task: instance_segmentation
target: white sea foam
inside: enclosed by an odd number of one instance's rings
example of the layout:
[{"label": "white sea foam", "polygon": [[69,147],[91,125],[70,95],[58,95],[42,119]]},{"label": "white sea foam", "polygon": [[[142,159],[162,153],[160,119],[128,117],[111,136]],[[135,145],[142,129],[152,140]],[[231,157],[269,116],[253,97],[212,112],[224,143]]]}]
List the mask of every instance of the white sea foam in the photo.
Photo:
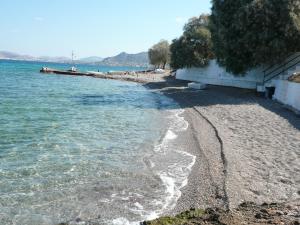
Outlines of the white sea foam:
[{"label": "white sea foam", "polygon": [[[196,160],[196,156],[193,155],[183,150],[178,148],[174,142],[178,135],[178,133],[187,130],[189,125],[182,115],[185,111],[180,109],[181,110],[171,110],[172,115],[171,118],[171,124],[169,129],[166,134],[164,139],[159,146],[161,152],[172,155],[177,153],[177,159],[175,162],[172,159],[168,164],[167,169],[158,173],[166,188],[165,192],[166,196],[164,203],[159,214],[163,213],[164,211],[169,210],[175,207],[177,202],[181,195],[180,189],[187,185],[188,181],[188,177]],[[181,161],[178,159],[182,159]]]},{"label": "white sea foam", "polygon": [[112,221],[112,225],[139,225],[139,222],[131,222],[127,219],[122,217],[120,218],[115,219]]},{"label": "white sea foam", "polygon": [[[178,110],[169,110],[169,114],[168,119],[170,120],[169,127],[164,136],[160,144],[156,145],[154,149],[155,153],[152,159],[149,159],[150,164],[149,166],[160,178],[165,188],[164,199],[156,199],[152,201],[152,205],[158,210],[151,211],[147,211],[143,205],[138,202],[134,203],[134,207],[129,210],[139,214],[143,220],[152,220],[157,218],[165,212],[174,208],[181,195],[180,189],[187,185],[188,181],[188,177],[196,161],[196,157],[180,148],[176,142],[177,139],[180,132],[187,130],[189,125],[182,115],[185,110],[180,109]],[[118,218],[113,220],[112,224],[115,225],[135,225],[140,223],[128,221],[126,218]],[[159,161],[163,159],[163,163]]]},{"label": "white sea foam", "polygon": [[159,174],[161,179],[163,182],[166,188],[166,197],[165,202],[162,208],[163,212],[165,210],[171,209],[175,207],[178,199],[181,197],[181,193],[180,189],[187,185],[188,183],[188,177],[196,160],[196,156],[194,156],[188,153],[181,151],[176,151],[189,159],[185,160],[190,162],[186,165],[182,163],[183,164],[174,164],[169,167],[167,172],[163,172]]},{"label": "white sea foam", "polygon": [[139,203],[137,202],[133,204],[138,208],[136,209],[143,210],[144,207]]}]

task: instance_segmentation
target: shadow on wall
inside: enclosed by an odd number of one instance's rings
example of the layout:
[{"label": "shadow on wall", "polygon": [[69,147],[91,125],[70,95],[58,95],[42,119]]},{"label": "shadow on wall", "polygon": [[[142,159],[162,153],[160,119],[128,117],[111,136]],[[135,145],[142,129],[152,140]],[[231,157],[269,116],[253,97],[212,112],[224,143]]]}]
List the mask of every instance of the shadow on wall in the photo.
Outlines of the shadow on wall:
[{"label": "shadow on wall", "polygon": [[191,68],[181,69],[177,70],[176,75],[177,79],[204,83],[206,84],[217,85],[237,87],[241,88],[256,89],[258,83],[263,83],[262,68],[257,68],[252,70],[248,72],[244,75],[236,76],[232,74],[227,72],[224,68],[220,67],[216,61],[217,60],[211,60],[208,66],[203,68]]}]

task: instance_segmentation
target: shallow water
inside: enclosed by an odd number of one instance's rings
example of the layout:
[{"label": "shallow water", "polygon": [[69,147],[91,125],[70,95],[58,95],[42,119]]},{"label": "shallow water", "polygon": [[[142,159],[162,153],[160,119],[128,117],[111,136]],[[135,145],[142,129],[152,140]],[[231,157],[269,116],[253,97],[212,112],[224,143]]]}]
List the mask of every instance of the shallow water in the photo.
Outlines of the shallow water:
[{"label": "shallow water", "polygon": [[[180,196],[180,188],[186,184],[188,175],[196,158],[176,147],[173,141],[179,133],[187,129],[188,124],[181,115],[181,111],[176,103],[161,94],[152,92],[140,85],[132,83],[97,79],[86,77],[77,77],[41,74],[37,72],[43,64],[35,63],[0,61],[0,224],[41,225],[70,221],[74,223],[82,221],[96,222],[100,224],[128,224],[155,217],[175,206],[177,200]],[[101,71],[127,69],[133,68],[100,68]],[[99,68],[84,66],[85,70],[95,70]],[[62,68],[68,65],[56,65]]]}]

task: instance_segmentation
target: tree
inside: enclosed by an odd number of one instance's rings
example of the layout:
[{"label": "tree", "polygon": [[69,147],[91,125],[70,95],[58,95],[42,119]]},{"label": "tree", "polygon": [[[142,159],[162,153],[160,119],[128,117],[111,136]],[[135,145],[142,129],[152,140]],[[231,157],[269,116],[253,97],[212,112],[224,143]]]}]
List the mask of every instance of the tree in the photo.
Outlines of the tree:
[{"label": "tree", "polygon": [[161,40],[161,41],[150,48],[148,52],[149,59],[151,64],[158,68],[162,67],[164,70],[166,65],[170,60],[170,47],[168,41],[164,40]]},{"label": "tree", "polygon": [[291,54],[300,50],[300,4],[299,0],[213,0],[212,15],[211,17],[210,28],[214,45],[214,51],[218,61],[222,65],[226,67],[227,71],[237,74],[243,74],[254,67],[274,64],[282,61]]},{"label": "tree", "polygon": [[184,26],[184,30],[183,35],[179,38],[172,41],[171,48],[171,68],[176,69],[187,67],[203,67],[208,65],[210,59],[212,59],[214,55],[212,51],[212,47],[211,34],[208,28],[209,22],[209,16],[204,14],[199,17],[195,17],[190,19],[188,23]]}]

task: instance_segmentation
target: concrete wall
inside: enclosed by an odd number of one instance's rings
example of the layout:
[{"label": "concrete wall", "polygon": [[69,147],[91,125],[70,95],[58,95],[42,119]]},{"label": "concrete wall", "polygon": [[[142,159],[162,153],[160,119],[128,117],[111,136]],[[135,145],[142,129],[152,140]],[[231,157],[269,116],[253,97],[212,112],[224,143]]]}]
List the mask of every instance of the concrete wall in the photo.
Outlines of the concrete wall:
[{"label": "concrete wall", "polygon": [[202,68],[193,68],[183,69],[177,70],[176,77],[177,79],[203,83],[216,85],[229,86],[238,87],[243,88],[256,89],[258,83],[262,82],[263,76],[261,76],[261,70],[257,69],[249,72],[244,76],[235,76],[232,74],[228,73],[225,69],[221,67],[217,64],[216,60],[211,60],[209,66]]},{"label": "concrete wall", "polygon": [[300,83],[291,82],[284,80],[276,80],[275,82],[276,90],[275,88],[275,93],[273,97],[274,99],[299,111],[300,113]]}]

